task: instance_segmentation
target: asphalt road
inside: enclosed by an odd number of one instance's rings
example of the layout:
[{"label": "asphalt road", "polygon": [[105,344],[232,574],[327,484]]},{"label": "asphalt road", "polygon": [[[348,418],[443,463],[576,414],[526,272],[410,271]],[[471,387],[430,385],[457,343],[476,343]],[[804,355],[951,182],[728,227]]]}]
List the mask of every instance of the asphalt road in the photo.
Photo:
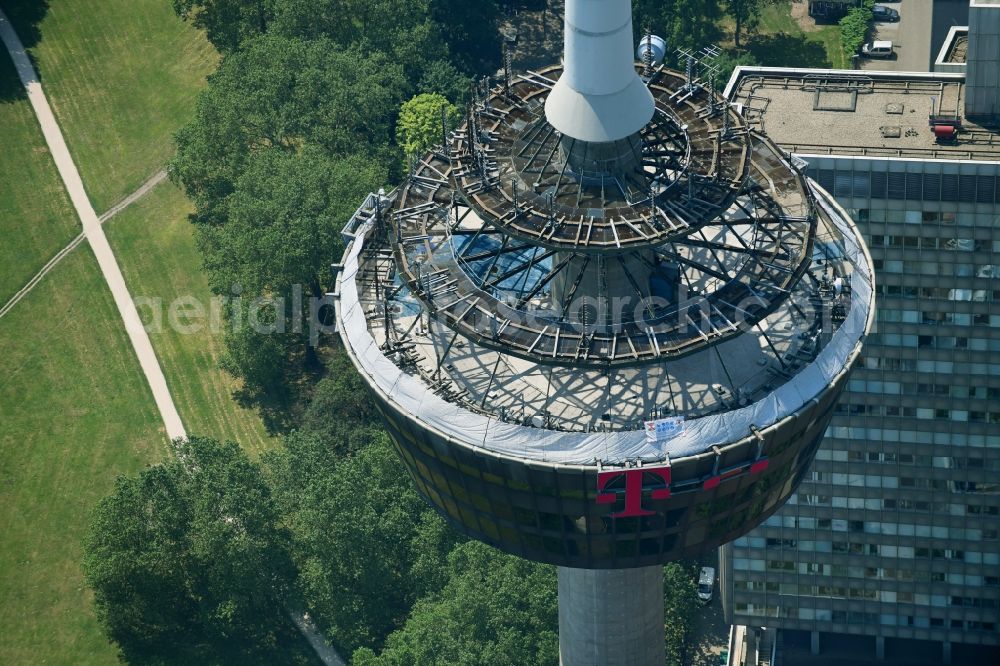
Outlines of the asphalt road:
[{"label": "asphalt road", "polygon": [[718,666],[718,655],[728,646],[729,625],[725,623],[720,598],[720,591],[718,582],[719,562],[718,551],[713,551],[700,558],[698,566],[710,566],[716,569],[716,584],[711,602],[702,606],[694,623],[688,645],[685,666]]},{"label": "asphalt road", "polygon": [[934,4],[928,0],[908,0],[901,2],[882,2],[878,4],[895,9],[900,13],[901,21],[893,23],[876,23],[874,40],[886,40],[894,42],[895,58],[879,59],[862,59],[861,69],[874,70],[912,72],[928,72],[931,66],[932,30],[934,22]]}]

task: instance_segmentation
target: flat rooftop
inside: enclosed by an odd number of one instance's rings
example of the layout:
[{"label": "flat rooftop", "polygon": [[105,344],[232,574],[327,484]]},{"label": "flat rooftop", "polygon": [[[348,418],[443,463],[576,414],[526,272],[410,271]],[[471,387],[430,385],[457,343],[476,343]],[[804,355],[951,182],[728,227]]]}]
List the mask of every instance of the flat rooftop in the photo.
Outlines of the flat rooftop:
[{"label": "flat rooftop", "polygon": [[[964,75],[834,70],[817,70],[754,67],[737,69],[729,83],[727,95],[731,102],[742,105],[747,120],[788,152],[809,154],[955,160],[1000,161],[1000,128],[982,126],[964,117]],[[963,128],[956,143],[938,143],[928,122],[934,108],[939,115],[961,117]]]}]

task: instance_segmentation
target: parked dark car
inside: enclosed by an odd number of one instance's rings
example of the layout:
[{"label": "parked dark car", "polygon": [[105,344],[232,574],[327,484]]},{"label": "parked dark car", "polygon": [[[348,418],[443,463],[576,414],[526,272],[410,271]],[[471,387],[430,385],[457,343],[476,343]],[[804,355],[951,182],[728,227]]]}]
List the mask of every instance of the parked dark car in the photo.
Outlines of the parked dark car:
[{"label": "parked dark car", "polygon": [[873,9],[873,17],[876,22],[898,22],[900,19],[900,15],[898,11],[894,9],[880,5],[876,5]]}]

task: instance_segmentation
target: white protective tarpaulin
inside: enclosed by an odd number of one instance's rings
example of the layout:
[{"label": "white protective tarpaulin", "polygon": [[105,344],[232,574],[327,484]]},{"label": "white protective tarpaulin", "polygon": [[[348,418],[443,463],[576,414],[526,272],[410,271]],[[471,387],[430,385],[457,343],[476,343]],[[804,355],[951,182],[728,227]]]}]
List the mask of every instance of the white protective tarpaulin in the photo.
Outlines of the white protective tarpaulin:
[{"label": "white protective tarpaulin", "polygon": [[616,462],[641,458],[684,457],[740,440],[751,434],[751,425],[762,430],[794,413],[818,395],[844,371],[867,332],[874,309],[871,268],[866,251],[859,243],[852,224],[842,217],[843,213],[825,199],[829,196],[822,192],[818,201],[841,234],[845,255],[854,268],[851,277],[851,307],[846,319],[814,361],[764,398],[744,408],[685,421],[683,432],[666,441],[649,442],[643,430],[587,433],[554,431],[504,422],[495,417],[471,412],[438,396],[418,378],[405,373],[383,354],[369,331],[355,279],[359,269],[359,257],[370,225],[359,230],[343,266],[338,314],[342,336],[353,354],[358,369],[368,377],[371,384],[400,412],[410,415],[425,427],[451,440],[504,455],[565,464],[592,464],[596,460]]}]

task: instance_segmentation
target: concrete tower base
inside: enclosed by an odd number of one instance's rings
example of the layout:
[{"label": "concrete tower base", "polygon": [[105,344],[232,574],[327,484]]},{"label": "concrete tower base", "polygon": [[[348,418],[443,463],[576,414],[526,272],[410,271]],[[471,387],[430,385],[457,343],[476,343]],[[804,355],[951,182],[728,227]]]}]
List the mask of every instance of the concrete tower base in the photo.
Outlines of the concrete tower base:
[{"label": "concrete tower base", "polygon": [[663,571],[661,565],[643,568],[611,570],[589,570],[558,567],[560,662],[562,666],[661,666],[665,661]]}]

